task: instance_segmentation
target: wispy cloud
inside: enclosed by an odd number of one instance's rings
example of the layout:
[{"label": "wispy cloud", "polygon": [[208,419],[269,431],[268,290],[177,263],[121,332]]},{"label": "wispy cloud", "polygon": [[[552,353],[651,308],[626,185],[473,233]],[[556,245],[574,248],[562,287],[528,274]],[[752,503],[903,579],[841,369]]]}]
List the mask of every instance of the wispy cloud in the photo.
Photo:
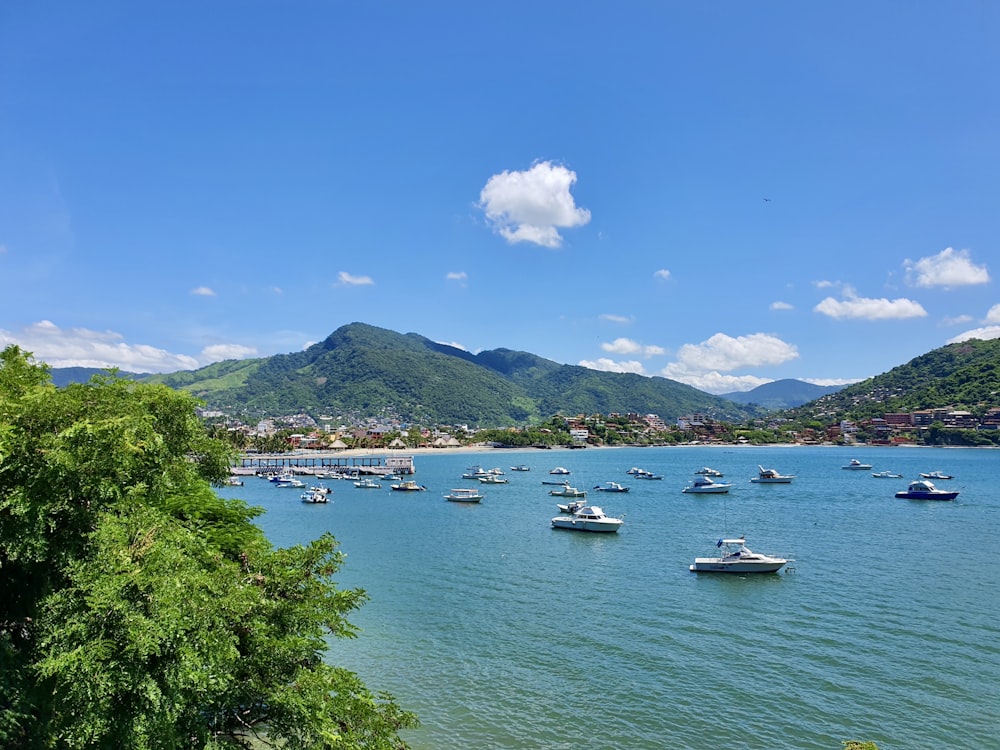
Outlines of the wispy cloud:
[{"label": "wispy cloud", "polygon": [[973,321],[973,317],[969,315],[964,314],[945,318],[941,322],[944,326],[963,325]]},{"label": "wispy cloud", "polygon": [[216,296],[216,292],[209,287],[205,286],[201,286],[195,288],[191,290],[190,294],[194,296],[201,296],[212,297]]},{"label": "wispy cloud", "polygon": [[654,271],[653,277],[662,280],[669,280],[671,277],[671,272],[666,269],[661,269]]},{"label": "wispy cloud", "polygon": [[779,311],[791,310],[794,309],[792,305],[788,303],[781,301],[772,302],[769,309]]},{"label": "wispy cloud", "polygon": [[354,276],[345,271],[340,271],[338,274],[338,283],[341,285],[362,286],[375,284],[370,276]]},{"label": "wispy cloud", "polygon": [[844,386],[859,382],[867,378],[802,378],[803,381],[820,386]]},{"label": "wispy cloud", "polygon": [[984,322],[1000,324],[1000,304],[996,304],[991,307],[987,313]]},{"label": "wispy cloud", "polygon": [[829,296],[815,306],[814,311],[835,319],[893,320],[926,317],[927,313],[920,303],[906,298],[890,300],[885,298],[859,298],[850,287],[844,287],[843,299],[839,300]]},{"label": "wispy cloud", "polygon": [[595,370],[619,373],[629,373],[641,375],[646,375],[645,370],[641,362],[637,361],[615,361],[609,358],[600,358],[596,360],[580,360],[577,365]]},{"label": "wispy cloud", "polygon": [[577,178],[576,172],[549,161],[539,161],[526,171],[504,171],[491,177],[481,191],[479,205],[493,229],[510,243],[527,242],[550,248],[559,248],[564,240],[557,230],[585,225],[591,220],[590,210],[577,207],[570,191]]},{"label": "wispy cloud", "polygon": [[631,317],[606,313],[599,315],[599,319],[614,323],[623,324],[631,323],[632,319]]},{"label": "wispy cloud", "polygon": [[236,344],[217,344],[205,347],[198,357],[173,353],[150,345],[126,343],[122,334],[112,331],[97,331],[81,328],[63,329],[48,320],[43,320],[15,332],[0,329],[0,349],[12,343],[33,354],[36,359],[55,367],[117,368],[130,372],[168,372],[193,369],[224,359],[243,358],[257,355],[256,349]]},{"label": "wispy cloud", "polygon": [[665,354],[666,350],[662,347],[654,345],[644,345],[630,339],[622,337],[614,340],[613,342],[606,342],[601,344],[602,349],[610,353],[627,355],[630,354],[639,354],[643,356],[655,356]]},{"label": "wispy cloud", "polygon": [[914,261],[907,259],[904,263],[907,283],[917,287],[930,287],[939,286],[947,288],[984,284],[991,281],[986,265],[978,266],[973,263],[970,257],[970,251],[966,249],[958,250],[949,247],[937,254]]},{"label": "wispy cloud", "polygon": [[456,272],[448,272],[445,277],[447,280],[460,282],[464,283],[468,279],[466,272],[462,271]]}]

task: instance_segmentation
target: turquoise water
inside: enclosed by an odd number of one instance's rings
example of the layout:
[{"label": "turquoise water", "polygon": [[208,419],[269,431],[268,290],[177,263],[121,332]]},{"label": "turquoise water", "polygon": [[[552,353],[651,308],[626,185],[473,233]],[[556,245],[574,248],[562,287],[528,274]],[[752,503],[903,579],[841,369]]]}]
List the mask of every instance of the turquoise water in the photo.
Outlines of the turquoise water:
[{"label": "turquoise water", "polygon": [[[423,723],[406,737],[415,750],[552,748],[837,749],[845,739],[875,740],[881,749],[1000,747],[1000,451],[967,449],[685,447],[567,451],[496,451],[480,454],[417,456],[417,480],[429,488],[425,494],[356,489],[349,482],[328,482],[335,491],[330,505],[303,505],[298,494],[250,477],[244,487],[222,490],[267,509],[260,522],[274,543],[287,546],[331,530],[348,556],[337,583],[366,589],[371,600],[351,618],[363,630],[358,639],[333,641],[330,660],[358,672],[371,688],[388,690]],[[572,469],[571,483],[585,490],[610,479],[632,486],[630,494],[590,493],[588,499],[626,520],[617,536],[551,530],[556,501],[540,483],[557,464]],[[752,550],[795,558],[783,573],[759,576],[715,576],[688,572],[693,558],[711,553],[717,537],[743,534]],[[460,475],[473,462],[504,468],[511,484],[485,487],[486,499],[477,506],[447,502],[441,496],[453,487],[474,486]],[[955,503],[894,500],[892,496],[920,472],[936,469],[957,477],[937,485],[962,491]],[[679,492],[705,464],[720,470],[737,486],[728,496],[687,495]],[[750,485],[758,464],[798,476],[791,485]],[[908,479],[874,479],[869,471],[844,471],[840,467],[855,457]],[[634,465],[665,475],[662,481],[636,481],[624,473]],[[531,466],[532,472],[509,472],[519,462]]]}]

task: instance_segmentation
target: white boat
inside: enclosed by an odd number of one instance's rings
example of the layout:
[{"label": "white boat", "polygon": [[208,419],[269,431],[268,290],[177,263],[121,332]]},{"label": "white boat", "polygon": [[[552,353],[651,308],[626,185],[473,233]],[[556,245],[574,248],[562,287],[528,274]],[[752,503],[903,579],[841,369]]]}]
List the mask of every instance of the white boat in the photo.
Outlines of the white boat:
[{"label": "white boat", "polygon": [[729,492],[733,485],[730,483],[725,483],[715,482],[710,476],[698,475],[691,485],[682,489],[682,493],[701,494],[724,494]]},{"label": "white boat", "polygon": [[847,465],[842,466],[842,469],[853,470],[871,470],[873,465],[863,463],[857,459],[851,459]]},{"label": "white boat", "polygon": [[489,475],[488,471],[479,466],[468,467],[462,475],[462,479],[477,479]]},{"label": "white boat", "polygon": [[557,509],[563,513],[572,514],[586,506],[586,500],[576,500],[578,501],[573,501],[566,504],[557,504]]},{"label": "white boat", "polygon": [[478,481],[483,484],[506,484],[510,482],[506,477],[500,475],[490,473],[485,476],[479,477]]},{"label": "white boat", "polygon": [[624,522],[622,518],[608,517],[599,506],[584,506],[575,511],[572,515],[557,516],[550,520],[553,528],[595,532],[617,532]]},{"label": "white boat", "polygon": [[951,475],[945,474],[939,471],[933,471],[925,473],[920,473],[919,476],[924,479],[941,480],[949,480],[955,478]]},{"label": "white boat", "polygon": [[226,480],[225,484],[228,486],[244,486],[244,481],[236,476],[231,476]]},{"label": "white boat", "polygon": [[303,488],[306,486],[304,482],[295,478],[289,478],[277,482],[275,487],[282,488]]},{"label": "white boat", "polygon": [[959,491],[947,491],[937,489],[933,483],[926,479],[911,481],[906,491],[902,491],[895,493],[895,497],[900,499],[929,500],[947,501],[954,500],[958,495]]},{"label": "white boat", "polygon": [[733,539],[720,539],[716,544],[720,557],[711,557],[695,558],[694,564],[689,569],[693,572],[748,573],[770,573],[780,570],[790,560],[752,552],[746,545],[744,537]]},{"label": "white boat", "polygon": [[758,465],[759,473],[758,477],[749,479],[754,483],[790,483],[796,477],[793,475],[782,475],[774,469],[766,469],[762,466]]},{"label": "white boat", "polygon": [[389,488],[393,491],[408,492],[426,491],[426,487],[418,484],[413,480],[407,480],[402,482],[391,484]]},{"label": "white boat", "polygon": [[549,471],[549,475],[569,475],[571,472],[567,469],[563,467],[556,467]]},{"label": "white boat", "polygon": [[323,494],[331,494],[332,490],[324,485],[320,484],[321,485],[310,486],[308,492],[315,492]]},{"label": "white boat", "polygon": [[380,489],[382,485],[370,477],[367,477],[354,482],[354,486],[357,488],[366,489]]},{"label": "white boat", "polygon": [[654,473],[643,469],[639,469],[633,476],[637,479],[650,480],[662,480],[663,476]]},{"label": "white boat", "polygon": [[569,486],[569,480],[542,480],[542,485],[551,486]]},{"label": "white boat", "polygon": [[479,503],[485,496],[474,488],[454,488],[448,494],[444,495],[445,499],[453,502],[470,503]]},{"label": "white boat", "polygon": [[704,467],[694,472],[697,475],[701,475],[718,478],[724,476],[722,472],[709,467]]},{"label": "white boat", "polygon": [[553,496],[562,497],[579,497],[581,498],[586,496],[586,491],[577,489],[577,488],[566,485],[561,488],[551,490],[549,494]]},{"label": "white boat", "polygon": [[300,497],[303,503],[320,504],[330,503],[329,495],[327,493],[317,492],[308,492],[302,494]]},{"label": "white boat", "polygon": [[525,472],[530,471],[530,467],[526,465],[521,464],[519,465],[510,467],[511,471]]},{"label": "white boat", "polygon": [[903,478],[903,474],[898,474],[887,470],[875,473],[871,475],[876,478]]},{"label": "white boat", "polygon": [[595,491],[610,492],[625,493],[630,491],[630,488],[613,481],[609,481],[594,487]]}]

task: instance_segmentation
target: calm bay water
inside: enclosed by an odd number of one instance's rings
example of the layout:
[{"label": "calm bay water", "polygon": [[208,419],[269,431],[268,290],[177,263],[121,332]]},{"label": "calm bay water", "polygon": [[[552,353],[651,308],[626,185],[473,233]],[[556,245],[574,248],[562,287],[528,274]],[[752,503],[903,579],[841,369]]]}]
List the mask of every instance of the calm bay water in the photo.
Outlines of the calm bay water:
[{"label": "calm bay water", "polygon": [[[1000,451],[968,449],[685,447],[564,451],[505,451],[416,456],[417,480],[429,488],[422,494],[359,489],[335,480],[331,505],[303,505],[297,493],[255,478],[221,492],[267,509],[260,522],[274,543],[289,546],[332,531],[347,556],[337,584],[365,589],[371,600],[350,619],[363,630],[357,639],[333,641],[330,660],[357,672],[372,689],[389,691],[423,723],[406,737],[415,750],[618,748],[838,749],[843,739],[868,739],[890,749],[1000,747],[1000,492]],[[540,482],[556,464],[571,469],[571,481],[611,515],[625,514],[625,525],[617,536],[551,530],[557,501]],[[743,534],[752,550],[795,558],[782,574],[757,576],[715,576],[688,572],[692,559],[712,552],[716,538]],[[510,485],[483,487],[487,497],[479,506],[450,503],[441,496],[453,487],[475,485],[460,474],[473,463],[505,469]],[[892,497],[920,472],[936,469],[956,476],[937,485],[962,491],[956,502],[916,502]],[[722,471],[736,486],[728,496],[692,496],[679,492],[705,464]],[[759,464],[798,476],[791,485],[750,485]],[[853,457],[907,479],[874,479],[869,472],[840,469]],[[633,487],[629,494],[595,493],[591,488],[610,479]],[[634,465],[665,475],[662,481],[635,480],[624,473]],[[509,472],[519,462],[531,466],[531,472]]]}]

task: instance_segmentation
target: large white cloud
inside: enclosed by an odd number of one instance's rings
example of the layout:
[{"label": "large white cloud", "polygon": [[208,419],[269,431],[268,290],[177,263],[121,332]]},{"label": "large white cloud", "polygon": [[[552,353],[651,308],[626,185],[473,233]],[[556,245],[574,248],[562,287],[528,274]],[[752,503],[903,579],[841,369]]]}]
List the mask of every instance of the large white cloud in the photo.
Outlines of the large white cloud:
[{"label": "large white cloud", "polygon": [[856,319],[875,320],[906,319],[927,316],[927,312],[918,302],[904,298],[892,300],[884,298],[859,298],[849,286],[844,288],[844,299],[838,300],[829,296],[815,306],[814,310],[835,319]]},{"label": "large white cloud", "polygon": [[740,368],[778,365],[797,358],[799,354],[795,346],[769,334],[757,333],[744,336],[733,337],[722,333],[717,333],[699,344],[684,344],[677,352],[677,361],[687,369],[705,371],[716,370],[727,372]]},{"label": "large white cloud", "polygon": [[717,371],[693,371],[686,368],[681,363],[672,363],[660,373],[671,379],[691,386],[708,393],[719,394],[747,391],[759,386],[773,381],[773,379],[747,375],[736,375],[724,374]]},{"label": "large white cloud", "polygon": [[129,372],[168,372],[193,369],[224,359],[245,358],[258,354],[254,348],[233,344],[219,344],[205,347],[198,357],[173,353],[150,345],[125,343],[123,335],[113,331],[95,331],[81,328],[63,329],[44,319],[17,332],[0,329],[0,348],[15,344],[34,355],[35,359],[55,367],[117,368]]},{"label": "large white cloud", "polygon": [[601,344],[601,348],[605,351],[616,354],[640,354],[644,356],[653,356],[662,355],[666,353],[664,348],[654,345],[644,345],[630,339],[622,337],[614,340],[613,342],[606,342]]},{"label": "large white cloud", "polygon": [[908,283],[918,287],[931,287],[935,286],[950,287],[984,284],[991,280],[986,266],[977,266],[971,261],[969,250],[956,250],[949,247],[935,255],[922,258],[916,261],[906,260],[904,266]]},{"label": "large white cloud", "polygon": [[577,178],[576,172],[548,161],[536,162],[528,171],[505,171],[490,177],[481,192],[479,204],[493,228],[510,243],[527,242],[551,248],[561,247],[562,238],[557,229],[586,225],[592,217],[589,210],[577,207],[570,190]]},{"label": "large white cloud", "polygon": [[619,373],[631,373],[641,375],[646,375],[645,370],[641,362],[633,360],[631,361],[615,361],[609,358],[600,358],[596,360],[580,360],[577,365],[595,370]]},{"label": "large white cloud", "polygon": [[1000,338],[1000,325],[992,325],[969,330],[950,339],[945,343],[958,343],[972,339],[988,340],[993,339]]}]

